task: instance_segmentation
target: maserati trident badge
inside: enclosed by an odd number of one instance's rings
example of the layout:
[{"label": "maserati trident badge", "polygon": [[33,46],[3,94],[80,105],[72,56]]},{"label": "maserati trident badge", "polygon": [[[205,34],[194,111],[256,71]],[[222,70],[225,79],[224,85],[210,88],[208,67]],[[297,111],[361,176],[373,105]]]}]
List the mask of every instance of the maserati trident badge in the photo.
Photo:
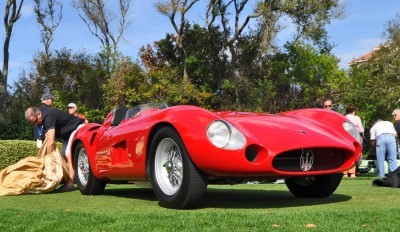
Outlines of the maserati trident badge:
[{"label": "maserati trident badge", "polygon": [[312,151],[313,150],[307,149],[305,150],[303,150],[301,155],[300,158],[300,168],[304,171],[308,171],[312,168],[314,160],[314,155]]}]

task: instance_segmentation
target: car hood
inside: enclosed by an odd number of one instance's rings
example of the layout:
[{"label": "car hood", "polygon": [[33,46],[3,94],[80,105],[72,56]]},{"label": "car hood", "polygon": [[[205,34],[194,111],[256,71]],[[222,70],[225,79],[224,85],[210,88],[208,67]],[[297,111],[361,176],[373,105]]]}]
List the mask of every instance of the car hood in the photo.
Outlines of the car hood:
[{"label": "car hood", "polygon": [[352,138],[344,129],[341,122],[336,125],[336,129],[314,120],[303,120],[298,117],[293,117],[280,115],[234,112],[229,113],[220,113],[219,115],[238,129],[245,135],[248,140],[248,143],[268,144],[268,149],[271,151],[281,152],[283,147],[286,150],[291,150],[301,148],[310,148],[314,147],[327,148],[342,148],[351,150],[355,149]]}]

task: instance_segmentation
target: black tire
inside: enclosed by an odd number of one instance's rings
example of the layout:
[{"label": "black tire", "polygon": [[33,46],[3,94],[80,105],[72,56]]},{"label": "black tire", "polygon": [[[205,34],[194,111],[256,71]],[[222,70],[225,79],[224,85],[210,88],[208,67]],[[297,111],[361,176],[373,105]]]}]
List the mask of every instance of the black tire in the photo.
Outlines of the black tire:
[{"label": "black tire", "polygon": [[152,186],[156,196],[160,202],[160,205],[168,208],[181,209],[189,209],[198,207],[205,195],[207,188],[207,180],[206,175],[201,172],[192,162],[184,145],[178,133],[172,128],[168,127],[164,127],[157,131],[151,143],[150,152],[150,174]]},{"label": "black tire", "polygon": [[80,142],[75,149],[74,158],[74,166],[76,182],[79,190],[82,194],[87,195],[97,195],[102,194],[105,188],[106,183],[102,181],[97,179],[93,174],[91,166],[88,157],[86,149]]},{"label": "black tire", "polygon": [[301,178],[291,178],[285,180],[286,185],[292,194],[297,197],[306,198],[324,198],[329,196],[336,190],[340,183],[343,176],[342,172],[337,174],[317,176],[313,177]]}]

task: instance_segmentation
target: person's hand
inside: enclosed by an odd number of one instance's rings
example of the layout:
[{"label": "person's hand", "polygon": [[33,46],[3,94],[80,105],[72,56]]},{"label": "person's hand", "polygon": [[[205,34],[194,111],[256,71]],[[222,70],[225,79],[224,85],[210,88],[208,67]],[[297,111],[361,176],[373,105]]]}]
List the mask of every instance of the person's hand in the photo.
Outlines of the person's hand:
[{"label": "person's hand", "polygon": [[376,145],[376,140],[370,140],[370,145],[373,147],[377,146]]}]

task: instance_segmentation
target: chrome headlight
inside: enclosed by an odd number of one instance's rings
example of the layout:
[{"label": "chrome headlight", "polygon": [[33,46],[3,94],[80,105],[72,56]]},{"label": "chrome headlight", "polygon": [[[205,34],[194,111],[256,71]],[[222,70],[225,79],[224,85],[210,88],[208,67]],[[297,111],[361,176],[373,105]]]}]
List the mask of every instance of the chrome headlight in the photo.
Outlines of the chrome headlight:
[{"label": "chrome headlight", "polygon": [[246,144],[246,140],[242,133],[240,132],[235,128],[226,122],[219,120],[212,122],[209,126],[207,132],[207,136],[211,143],[217,147],[232,150],[236,149],[240,149]]},{"label": "chrome headlight", "polygon": [[355,138],[356,140],[361,142],[361,137],[357,129],[354,125],[354,124],[351,123],[346,121],[346,122],[343,123],[343,128]]}]

